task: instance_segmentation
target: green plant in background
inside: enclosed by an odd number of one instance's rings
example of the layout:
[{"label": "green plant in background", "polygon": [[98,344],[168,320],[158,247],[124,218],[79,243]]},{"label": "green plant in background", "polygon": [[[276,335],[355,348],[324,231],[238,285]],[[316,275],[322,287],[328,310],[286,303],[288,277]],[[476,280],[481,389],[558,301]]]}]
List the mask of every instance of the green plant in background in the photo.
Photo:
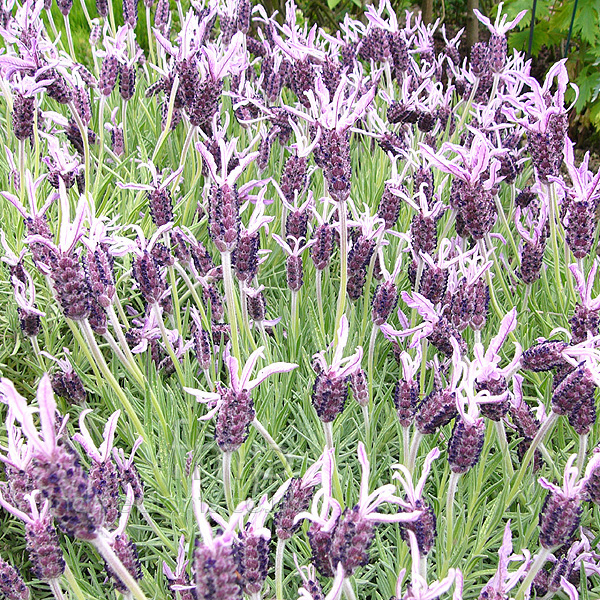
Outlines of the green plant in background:
[{"label": "green plant in background", "polygon": [[[579,87],[579,94],[576,99],[573,91],[567,100],[574,101],[580,127],[585,127],[591,125],[596,131],[600,128],[600,2],[596,0],[576,0],[565,2],[554,0],[537,0],[531,50],[533,57],[540,60],[544,54],[549,54],[548,64],[565,56],[568,58],[567,65],[571,79]],[[518,50],[527,51],[530,37],[532,0],[508,0],[504,9],[511,19],[524,8],[529,11],[517,28],[509,37],[509,45]]]}]

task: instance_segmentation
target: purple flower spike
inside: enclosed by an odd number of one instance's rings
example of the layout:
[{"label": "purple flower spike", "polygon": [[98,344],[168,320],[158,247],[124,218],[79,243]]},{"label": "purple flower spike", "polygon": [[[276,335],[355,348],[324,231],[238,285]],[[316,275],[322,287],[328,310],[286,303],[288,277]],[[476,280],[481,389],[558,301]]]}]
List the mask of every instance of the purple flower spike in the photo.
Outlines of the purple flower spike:
[{"label": "purple flower spike", "polygon": [[91,486],[103,507],[105,516],[105,524],[109,526],[115,522],[118,516],[119,490],[119,475],[114,463],[111,459],[115,433],[118,419],[120,415],[119,410],[112,414],[105,426],[102,444],[97,448],[85,424],[85,417],[93,411],[87,409],[82,412],[79,419],[80,433],[73,434],[73,440],[81,444],[92,461],[92,465],[89,474]]},{"label": "purple flower spike", "polygon": [[199,402],[208,403],[215,406],[200,420],[207,420],[217,415],[215,438],[222,452],[232,452],[238,449],[244,442],[248,435],[248,427],[255,417],[254,404],[250,392],[272,374],[289,372],[299,366],[293,363],[277,362],[259,370],[255,379],[250,379],[253,370],[259,358],[264,358],[264,347],[260,347],[251,354],[244,366],[240,376],[238,361],[226,348],[224,359],[230,374],[230,388],[220,387],[218,393],[206,392],[191,388],[184,388],[185,391],[195,396]]},{"label": "purple flower spike", "polygon": [[186,567],[189,561],[185,560],[185,538],[182,534],[179,543],[177,559],[175,572],[163,561],[163,572],[165,576],[169,581],[169,586],[172,592],[174,600],[195,600],[194,586],[190,584],[190,580],[186,571]]},{"label": "purple flower spike", "polygon": [[32,415],[33,410],[19,394],[8,379],[1,379],[0,388],[4,400],[13,410],[33,448],[34,465],[32,474],[36,485],[41,492],[43,498],[49,501],[50,510],[62,531],[79,539],[92,540],[98,536],[103,517],[103,509],[98,499],[89,485],[88,475],[83,469],[73,451],[59,440],[65,421],[57,429],[56,418],[56,405],[52,391],[49,377],[45,373],[40,382],[37,394],[41,425],[41,436],[34,424]]},{"label": "purple flower spike", "polygon": [[551,550],[569,542],[579,525],[582,513],[581,502],[583,498],[585,478],[577,483],[578,469],[572,465],[576,459],[576,455],[572,455],[566,465],[564,475],[563,488],[551,483],[544,478],[539,478],[540,485],[549,491],[540,515],[540,543],[542,547]]},{"label": "purple flower spike", "polygon": [[342,358],[344,349],[348,341],[349,327],[347,317],[343,315],[337,334],[337,341],[331,365],[327,364],[324,351],[315,354],[313,359],[321,369],[313,386],[312,401],[318,416],[325,423],[333,421],[337,415],[343,411],[348,393],[348,378],[359,369],[363,351],[361,346],[357,347],[356,352],[350,357]]},{"label": "purple flower spike", "polygon": [[0,592],[9,600],[29,600],[30,596],[30,592],[25,582],[22,578],[18,571],[2,558],[0,558]]}]

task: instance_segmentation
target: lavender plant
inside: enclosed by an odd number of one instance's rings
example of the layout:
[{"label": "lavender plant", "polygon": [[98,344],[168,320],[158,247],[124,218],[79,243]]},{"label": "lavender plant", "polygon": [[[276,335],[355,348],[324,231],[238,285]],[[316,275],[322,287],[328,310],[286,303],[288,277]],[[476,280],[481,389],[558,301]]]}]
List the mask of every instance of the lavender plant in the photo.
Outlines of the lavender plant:
[{"label": "lavender plant", "polygon": [[[595,597],[600,594],[598,532],[599,466],[596,388],[600,385],[597,225],[600,179],[588,155],[579,160],[568,135],[568,68],[561,60],[540,84],[523,54],[507,52],[506,33],[521,20],[474,13],[492,34],[460,61],[460,33],[450,40],[440,23],[425,24],[418,13],[395,14],[389,0],[367,7],[364,21],[347,16],[335,33],[309,26],[292,0],[278,18],[246,0],[145,4],[145,15],[129,0],[121,11],[101,0],[89,16],[90,47],[75,44],[70,32],[79,7],[61,1],[59,28],[41,0],[18,0],[1,5],[0,124],[6,151],[0,156],[1,294],[0,390],[3,533],[0,592],[9,598],[216,598],[456,600]],[[447,47],[437,49],[438,31]]]}]

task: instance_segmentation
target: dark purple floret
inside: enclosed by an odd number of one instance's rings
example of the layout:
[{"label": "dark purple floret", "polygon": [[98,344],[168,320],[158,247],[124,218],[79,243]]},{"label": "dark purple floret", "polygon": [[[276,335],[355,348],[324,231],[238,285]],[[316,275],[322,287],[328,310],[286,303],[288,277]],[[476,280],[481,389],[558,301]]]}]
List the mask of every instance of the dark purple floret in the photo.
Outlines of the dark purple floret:
[{"label": "dark purple floret", "polygon": [[544,503],[540,517],[540,535],[539,540],[542,547],[549,549],[553,549],[566,543],[570,540],[580,524],[582,510],[579,497],[566,496],[562,493],[553,491],[549,491]]},{"label": "dark purple floret", "polygon": [[307,175],[307,161],[306,157],[300,157],[292,154],[285,162],[280,183],[280,187],[286,199],[290,204],[294,204],[295,197],[300,195],[306,187],[308,182]]},{"label": "dark purple floret", "polygon": [[425,216],[421,213],[417,213],[413,217],[411,224],[410,231],[412,245],[415,253],[421,252],[432,255],[437,247],[437,232],[436,219],[430,216]]},{"label": "dark purple floret", "polygon": [[551,113],[548,118],[548,122],[546,132],[528,131],[527,136],[528,147],[532,160],[533,165],[539,179],[543,183],[548,183],[550,177],[560,177],[560,170],[563,160],[563,153],[564,143],[568,128],[568,121],[566,113],[563,114]]},{"label": "dark purple floret", "polygon": [[253,233],[243,232],[240,236],[238,243],[233,253],[232,260],[235,274],[238,280],[247,282],[251,282],[258,272],[258,254],[260,243],[259,233]]},{"label": "dark purple floret", "polygon": [[54,69],[50,69],[45,71],[42,78],[47,80],[54,79],[52,83],[46,86],[46,94],[51,98],[61,104],[68,104],[72,96],[72,91],[63,76],[62,76]]},{"label": "dark purple floret", "polygon": [[32,475],[36,485],[41,492],[41,498],[49,500],[50,511],[61,530],[67,534],[83,540],[93,540],[98,535],[98,531],[103,521],[103,509],[98,499],[91,488],[87,474],[82,467],[74,451],[63,445],[57,445],[50,456],[38,454],[34,456]]},{"label": "dark purple floret", "polygon": [[313,246],[311,247],[310,254],[316,269],[322,271],[327,267],[330,261],[335,241],[334,230],[329,224],[324,223],[315,230],[313,238],[314,242]]},{"label": "dark purple floret", "polygon": [[101,94],[105,96],[109,96],[114,88],[116,84],[119,71],[119,66],[117,58],[113,55],[106,55],[103,60],[98,83],[98,87]]},{"label": "dark purple floret", "polygon": [[237,188],[225,185],[220,187],[213,186],[209,200],[209,233],[215,245],[220,252],[231,251],[235,248],[239,238],[240,229],[239,208],[239,199]]},{"label": "dark purple floret", "polygon": [[394,100],[390,105],[387,112],[387,116],[389,123],[393,124],[400,123],[404,123],[411,124],[416,123],[419,117],[419,112],[410,106],[405,105]]},{"label": "dark purple floret", "polygon": [[530,205],[532,201],[536,198],[536,193],[532,192],[529,186],[523,189],[517,196],[515,202],[518,207],[524,208]]},{"label": "dark purple floret", "polygon": [[423,434],[429,434],[434,433],[438,428],[447,424],[458,415],[455,393],[444,389],[439,389],[432,392],[419,403],[416,410],[415,419],[415,423],[419,432]]},{"label": "dark purple floret", "polygon": [[413,420],[414,416],[419,400],[419,387],[417,381],[408,381],[402,379],[396,383],[394,390],[393,398],[399,421],[402,427],[409,427]]},{"label": "dark purple floret", "polygon": [[28,588],[18,571],[8,563],[4,559],[0,558],[0,592],[5,596],[7,600],[29,600],[30,596],[29,588]]},{"label": "dark purple floret", "polygon": [[108,0],[96,0],[96,8],[99,16],[102,17],[107,17],[108,15]]},{"label": "dark purple floret", "polygon": [[138,0],[123,0],[122,4],[123,12],[123,17],[125,24],[134,29],[136,28],[138,19]]},{"label": "dark purple floret", "polygon": [[390,281],[385,281],[377,287],[374,294],[371,309],[372,307],[372,319],[374,324],[379,326],[385,323],[396,306],[398,301],[398,291],[396,285]]},{"label": "dark purple floret", "polygon": [[390,153],[394,156],[401,156],[402,151],[406,150],[407,146],[406,139],[393,132],[386,132],[377,140],[379,145],[384,152]]},{"label": "dark purple floret", "polygon": [[[448,269],[443,269],[437,266],[430,266],[425,263],[421,276],[420,286],[418,291],[435,305],[441,302],[444,298],[446,292],[449,274]],[[408,271],[409,279],[414,287],[416,280],[417,264],[414,260],[409,267]]]},{"label": "dark purple floret", "polygon": [[559,415],[563,415],[571,413],[576,405],[583,399],[594,395],[596,387],[593,377],[584,361],[579,366],[566,376],[555,389],[552,396],[552,411]]},{"label": "dark purple floret", "polygon": [[451,471],[460,474],[465,473],[475,466],[479,460],[483,446],[485,434],[485,423],[483,419],[478,419],[473,422],[466,422],[463,418],[455,423],[449,443],[448,448],[448,458]]},{"label": "dark purple floret", "polygon": [[267,576],[269,564],[269,540],[262,536],[253,534],[246,529],[239,534],[239,540],[235,542],[233,547],[235,559],[238,566],[238,570],[241,576],[241,584],[244,591],[247,595],[257,594],[261,591]]},{"label": "dark purple floret", "polygon": [[218,445],[223,452],[232,452],[238,449],[248,437],[248,428],[255,416],[255,412],[253,402],[249,392],[244,390],[237,392],[230,389],[223,389],[221,392],[221,403],[218,414],[215,431],[215,438]]},{"label": "dark purple floret", "polygon": [[136,256],[133,266],[133,275],[146,301],[151,304],[159,302],[166,290],[165,275],[161,270],[156,259],[149,252],[145,251],[140,256]]},{"label": "dark purple floret", "polygon": [[199,242],[191,243],[189,249],[193,263],[200,276],[204,276],[215,267],[213,260],[208,251],[202,243],[198,241]]},{"label": "dark purple floret", "polygon": [[13,103],[12,125],[15,136],[19,141],[23,141],[32,137],[33,133],[35,105],[35,98],[32,96],[22,96],[19,92],[15,92]]},{"label": "dark purple floret", "polygon": [[313,494],[313,485],[303,485],[302,479],[298,478],[293,478],[283,498],[276,508],[273,523],[277,537],[282,540],[286,540],[291,538],[294,532],[300,528],[301,522],[294,523],[295,517],[300,513],[306,511],[309,507]]},{"label": "dark purple floret", "polygon": [[[119,74],[119,92],[123,100],[128,101],[132,98],[135,92],[136,76],[135,66],[130,66],[126,64],[120,65]],[[136,0],[126,0],[126,2],[133,2]]]},{"label": "dark purple floret", "polygon": [[220,321],[224,315],[224,308],[222,296],[214,285],[210,284],[203,289],[203,294],[206,300],[210,305],[212,321]]},{"label": "dark purple floret", "polygon": [[214,115],[219,111],[219,103],[223,88],[223,82],[220,80],[216,80],[209,76],[206,79],[202,80],[197,88],[193,106],[188,107],[188,114],[192,125],[200,127],[207,134],[211,134],[211,125]]},{"label": "dark purple floret", "polygon": [[32,471],[30,468],[24,469],[18,469],[6,463],[4,467],[7,486],[5,490],[7,493],[8,499],[13,506],[27,514],[31,508],[29,501],[24,497],[29,494],[34,491],[35,487]]},{"label": "dark purple floret", "polygon": [[102,462],[93,461],[89,471],[89,482],[92,490],[98,499],[104,510],[104,526],[113,526],[119,515],[119,473],[113,461],[109,459]]},{"label": "dark purple floret", "polygon": [[72,92],[72,96],[73,104],[80,118],[84,125],[89,125],[91,118],[91,108],[89,94],[83,87],[75,87]]},{"label": "dark purple floret", "polygon": [[154,20],[154,24],[156,28],[160,30],[164,33],[166,30],[169,23],[170,13],[170,8],[168,0],[158,0],[155,11]]},{"label": "dark purple floret", "polygon": [[40,316],[36,313],[32,313],[21,307],[17,307],[20,327],[24,335],[31,337],[35,337],[39,334],[41,327],[41,321]]},{"label": "dark purple floret", "polygon": [[193,340],[196,357],[200,366],[203,370],[209,369],[212,361],[211,342],[209,333],[203,329],[195,329],[193,333]]},{"label": "dark purple floret", "polygon": [[27,547],[33,571],[36,577],[43,581],[48,581],[60,578],[65,569],[65,563],[59,539],[51,516],[47,515],[26,524],[25,530]]},{"label": "dark purple floret", "polygon": [[311,548],[311,560],[317,571],[324,577],[334,577],[335,571],[332,565],[332,540],[335,530],[329,531],[323,531],[317,523],[311,523],[308,532],[309,543]]},{"label": "dark purple floret", "polygon": [[241,585],[242,581],[231,546],[220,543],[211,548],[205,545],[198,545],[194,551],[193,570],[196,587],[196,600],[242,600],[243,594]]},{"label": "dark purple floret", "polygon": [[588,339],[588,335],[593,336],[598,335],[600,326],[600,316],[598,311],[590,309],[581,304],[576,304],[573,316],[569,320],[572,336],[571,340],[572,344],[578,344]]},{"label": "dark purple floret", "polygon": [[334,565],[341,563],[347,576],[351,576],[358,567],[367,565],[369,561],[369,550],[375,535],[374,524],[366,519],[361,515],[358,506],[351,509],[345,509],[336,526],[331,541],[331,560]]},{"label": "dark purple floret", "polygon": [[589,200],[570,201],[567,210],[567,218],[565,227],[566,237],[566,241],[576,259],[581,259],[589,255],[592,247],[595,235],[596,223],[595,213],[596,211],[596,203]]},{"label": "dark purple floret", "polygon": [[436,525],[437,521],[435,514],[431,506],[425,501],[417,499],[414,506],[415,510],[423,510],[422,514],[414,521],[400,524],[400,531],[403,540],[409,543],[408,530],[412,531],[416,537],[420,555],[425,556],[430,552],[433,547],[437,533]]},{"label": "dark purple floret", "polygon": [[167,189],[161,188],[157,188],[148,192],[147,195],[150,212],[153,222],[158,228],[168,223],[173,221],[174,217],[173,212],[171,192]]},{"label": "dark purple floret", "polygon": [[434,347],[447,356],[452,356],[453,352],[453,348],[451,342],[451,338],[453,338],[458,342],[461,353],[467,352],[467,347],[466,343],[456,328],[445,317],[441,317],[434,325],[433,331],[427,338]]},{"label": "dark purple floret", "polygon": [[57,0],[57,6],[62,15],[66,17],[68,16],[73,5],[73,0]]},{"label": "dark purple floret", "polygon": [[359,405],[363,407],[368,405],[369,397],[368,385],[366,375],[363,369],[360,368],[350,375],[350,388],[351,388],[353,397]]},{"label": "dark purple floret", "polygon": [[600,506],[600,467],[598,466],[587,476],[584,490],[584,494],[583,499],[589,502],[592,502]]},{"label": "dark purple floret", "polygon": [[290,290],[296,293],[303,286],[303,271],[302,258],[297,255],[289,255],[286,261],[287,283]]},{"label": "dark purple floret", "polygon": [[[142,578],[142,570],[136,546],[126,534],[122,534],[115,537],[111,547],[123,565],[135,580],[138,581]],[[124,594],[129,592],[128,587],[121,581],[117,575],[109,565],[105,563],[106,572],[112,579],[115,589]]]},{"label": "dark purple floret", "polygon": [[71,403],[79,404],[83,404],[87,398],[87,394],[80,377],[74,370],[68,371],[58,371],[52,375],[51,382],[53,392],[57,395],[65,399]]},{"label": "dark purple floret", "polygon": [[525,370],[529,370],[534,372],[547,371],[553,368],[563,366],[566,362],[561,353],[568,347],[568,343],[558,340],[545,340],[534,345],[523,353],[521,361],[521,367]]},{"label": "dark purple floret", "polygon": [[139,506],[139,505],[143,504],[144,496],[144,486],[139,472],[132,460],[119,463],[119,484],[123,492],[127,494],[127,488],[130,484],[134,495],[134,503]]},{"label": "dark purple floret", "polygon": [[318,374],[313,387],[312,398],[312,402],[317,414],[324,423],[331,422],[343,411],[348,394],[348,378],[342,378],[331,375],[327,372],[323,371]]},{"label": "dark purple floret", "polygon": [[75,255],[58,251],[52,256],[50,277],[53,281],[56,296],[65,316],[73,320],[85,320],[90,314],[90,290],[84,269],[79,260]]}]

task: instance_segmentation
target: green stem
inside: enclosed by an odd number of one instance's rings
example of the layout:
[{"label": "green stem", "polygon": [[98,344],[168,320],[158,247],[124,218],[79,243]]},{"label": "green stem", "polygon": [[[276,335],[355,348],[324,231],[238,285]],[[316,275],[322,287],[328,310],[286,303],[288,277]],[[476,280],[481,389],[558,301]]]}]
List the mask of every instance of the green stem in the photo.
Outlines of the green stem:
[{"label": "green stem", "polygon": [[226,301],[231,331],[232,351],[234,357],[240,362],[241,358],[240,354],[239,337],[233,283],[231,251],[226,251],[221,253],[222,260],[223,280],[225,291]]},{"label": "green stem", "polygon": [[[347,225],[346,204],[345,199],[338,202],[338,209],[340,233],[340,284],[336,315],[335,328],[335,333],[339,329],[342,317],[344,315],[346,306],[347,283],[348,275],[347,269],[348,237]],[[334,350],[337,346],[337,335],[334,344]]]},{"label": "green stem", "polygon": [[322,270],[316,269],[316,287],[317,303],[319,316],[319,320],[323,337],[325,334],[325,330],[324,315],[322,293]]},{"label": "green stem", "polygon": [[349,578],[345,578],[343,582],[343,587],[344,593],[346,596],[348,600],[356,600],[356,596],[354,592],[353,587]]},{"label": "green stem", "polygon": [[283,562],[284,552],[286,541],[285,539],[278,538],[276,549],[275,566],[275,576],[276,596],[276,600],[283,600]]},{"label": "green stem", "polygon": [[546,183],[549,201],[549,215],[551,239],[553,254],[555,280],[555,284],[558,295],[559,304],[561,309],[561,312],[564,316],[566,309],[560,265],[559,257],[557,229],[558,227],[556,197],[554,184]]},{"label": "green stem", "polygon": [[291,329],[293,340],[298,341],[299,318],[298,313],[298,297],[299,291],[291,290]]},{"label": "green stem", "polygon": [[[176,75],[173,82],[169,102],[166,123],[157,143],[152,156],[152,162],[156,164],[156,158],[163,144],[169,135],[170,133],[171,125],[174,109],[175,98],[179,84],[179,76]],[[111,4],[109,1],[109,7]]]},{"label": "green stem", "polygon": [[410,447],[408,461],[406,465],[410,473],[413,473],[415,465],[417,453],[423,436],[418,430],[414,430],[413,437]]},{"label": "green stem", "polygon": [[84,595],[68,564],[65,565],[64,575],[72,590],[77,599],[78,600],[86,600]]},{"label": "green stem", "polygon": [[65,600],[65,597],[63,593],[58,579],[53,579],[48,581],[48,584],[56,600]]},{"label": "green stem", "polygon": [[[445,565],[449,563],[454,543],[454,530],[453,532],[454,525],[453,521],[454,514],[453,510],[454,506],[454,500],[456,493],[458,481],[461,474],[452,472],[449,479],[449,484],[446,501],[446,521],[447,525],[446,542],[446,553],[444,560]],[[443,571],[445,574],[447,570],[446,566],[444,566]]]},{"label": "green stem", "polygon": [[234,509],[232,493],[231,482],[231,470],[232,452],[228,451],[222,452],[222,460],[223,480],[225,495],[226,503],[229,514],[232,515]]},{"label": "green stem", "polygon": [[529,596],[529,591],[537,573],[541,570],[543,566],[551,554],[551,551],[545,548],[542,548],[530,568],[525,579],[521,585],[516,595],[516,600],[524,600],[524,598]]},{"label": "green stem", "polygon": [[76,61],[75,51],[74,48],[72,34],[70,25],[69,16],[67,15],[63,15],[66,33],[68,42],[69,52],[71,58],[75,63]]},{"label": "green stem", "polygon": [[156,64],[156,59],[154,50],[152,29],[151,24],[151,11],[150,6],[146,5],[146,16],[147,34],[150,58],[152,64]]},{"label": "green stem", "polygon": [[581,478],[582,473],[585,462],[586,455],[588,442],[589,434],[579,435],[579,444],[577,460],[576,464],[578,469],[579,478]]},{"label": "green stem", "polygon": [[509,479],[514,475],[514,471],[510,455],[506,434],[504,427],[503,420],[499,421],[495,421],[494,424],[500,449],[503,459],[505,467],[505,472]]}]

